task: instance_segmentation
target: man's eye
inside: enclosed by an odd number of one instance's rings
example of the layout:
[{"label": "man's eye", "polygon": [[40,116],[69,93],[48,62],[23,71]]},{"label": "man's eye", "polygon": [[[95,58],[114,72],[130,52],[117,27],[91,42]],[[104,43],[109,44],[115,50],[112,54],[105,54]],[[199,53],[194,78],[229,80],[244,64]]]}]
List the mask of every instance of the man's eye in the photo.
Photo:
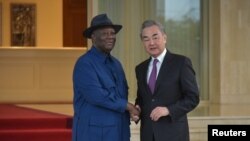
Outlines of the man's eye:
[{"label": "man's eye", "polygon": [[101,36],[106,36],[104,37],[110,36],[114,36],[115,34],[115,32],[105,32],[101,34],[103,35]]},{"label": "man's eye", "polygon": [[152,38],[155,40],[156,40],[159,38],[157,37]]}]

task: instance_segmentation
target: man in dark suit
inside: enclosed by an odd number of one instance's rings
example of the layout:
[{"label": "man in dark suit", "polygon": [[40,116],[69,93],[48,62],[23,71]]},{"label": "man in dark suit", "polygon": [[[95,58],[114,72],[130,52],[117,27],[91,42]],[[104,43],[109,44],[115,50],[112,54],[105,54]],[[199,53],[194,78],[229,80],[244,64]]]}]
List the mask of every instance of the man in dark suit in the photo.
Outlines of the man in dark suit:
[{"label": "man in dark suit", "polygon": [[141,122],[140,135],[141,141],[189,141],[189,128],[188,124],[187,113],[193,110],[199,103],[199,92],[193,68],[190,59],[184,56],[171,53],[165,46],[167,42],[167,36],[162,25],[156,21],[148,20],[142,24],[141,33],[141,39],[146,51],[151,57],[138,65],[135,70],[136,74],[138,89],[137,88],[136,107],[141,110],[140,117]]}]

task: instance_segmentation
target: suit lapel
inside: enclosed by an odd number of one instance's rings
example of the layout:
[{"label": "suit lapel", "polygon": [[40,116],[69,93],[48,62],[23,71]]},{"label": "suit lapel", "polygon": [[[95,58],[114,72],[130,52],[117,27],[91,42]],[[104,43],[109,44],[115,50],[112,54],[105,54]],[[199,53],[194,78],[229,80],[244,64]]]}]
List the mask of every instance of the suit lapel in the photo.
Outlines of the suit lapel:
[{"label": "suit lapel", "polygon": [[145,89],[148,94],[152,95],[152,94],[148,86],[147,81],[147,76],[148,68],[151,58],[149,58],[144,64],[143,68],[142,66],[142,72],[141,70],[142,74],[142,75],[144,82],[143,80],[143,85]]},{"label": "suit lapel", "polygon": [[165,56],[160,69],[159,72],[158,76],[156,81],[155,92],[156,93],[158,89],[160,84],[161,84],[162,80],[164,77],[168,72],[170,67],[169,67],[171,64],[171,60],[172,56],[170,52],[168,50]]},{"label": "suit lapel", "polygon": [[[168,72],[170,67],[168,67],[172,65],[171,61],[173,56],[172,55],[170,52],[171,51],[167,51],[166,55],[165,56],[160,69],[159,72],[156,82],[155,91],[153,95],[157,94],[157,89],[158,91],[159,86],[163,80],[162,80],[164,77]],[[150,95],[152,95],[152,94],[148,86],[147,81],[147,76],[148,68],[151,58],[149,58],[144,64],[144,66],[142,68],[142,76],[144,80],[143,83],[144,83],[143,85],[145,88],[146,92]]]}]

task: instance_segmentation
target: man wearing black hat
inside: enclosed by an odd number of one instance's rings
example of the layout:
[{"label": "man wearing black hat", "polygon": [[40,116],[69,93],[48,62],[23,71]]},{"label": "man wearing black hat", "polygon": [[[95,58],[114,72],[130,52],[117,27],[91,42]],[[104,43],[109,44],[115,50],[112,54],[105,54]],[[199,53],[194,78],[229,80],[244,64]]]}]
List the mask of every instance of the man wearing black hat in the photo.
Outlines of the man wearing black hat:
[{"label": "man wearing black hat", "polygon": [[94,17],[91,22],[91,26],[83,32],[83,36],[92,40],[92,48],[78,59],[75,65],[73,75],[74,99],[73,103],[74,105],[73,132],[73,141],[130,141],[130,116],[134,120],[139,114],[139,112],[134,105],[128,102],[128,86],[124,71],[120,62],[114,57],[110,53],[114,47],[116,40],[116,35],[123,26],[113,24],[106,14],[101,14]]}]

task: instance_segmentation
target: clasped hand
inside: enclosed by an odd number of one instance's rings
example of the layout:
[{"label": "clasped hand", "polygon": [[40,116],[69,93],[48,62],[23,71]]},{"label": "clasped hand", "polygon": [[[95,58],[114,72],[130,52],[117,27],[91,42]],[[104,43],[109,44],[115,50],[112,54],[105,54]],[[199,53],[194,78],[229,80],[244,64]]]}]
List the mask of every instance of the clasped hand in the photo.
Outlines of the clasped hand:
[{"label": "clasped hand", "polygon": [[136,106],[130,103],[128,103],[127,106],[127,110],[129,111],[131,120],[137,122],[139,120],[139,116],[141,111],[138,105],[136,105]]}]

